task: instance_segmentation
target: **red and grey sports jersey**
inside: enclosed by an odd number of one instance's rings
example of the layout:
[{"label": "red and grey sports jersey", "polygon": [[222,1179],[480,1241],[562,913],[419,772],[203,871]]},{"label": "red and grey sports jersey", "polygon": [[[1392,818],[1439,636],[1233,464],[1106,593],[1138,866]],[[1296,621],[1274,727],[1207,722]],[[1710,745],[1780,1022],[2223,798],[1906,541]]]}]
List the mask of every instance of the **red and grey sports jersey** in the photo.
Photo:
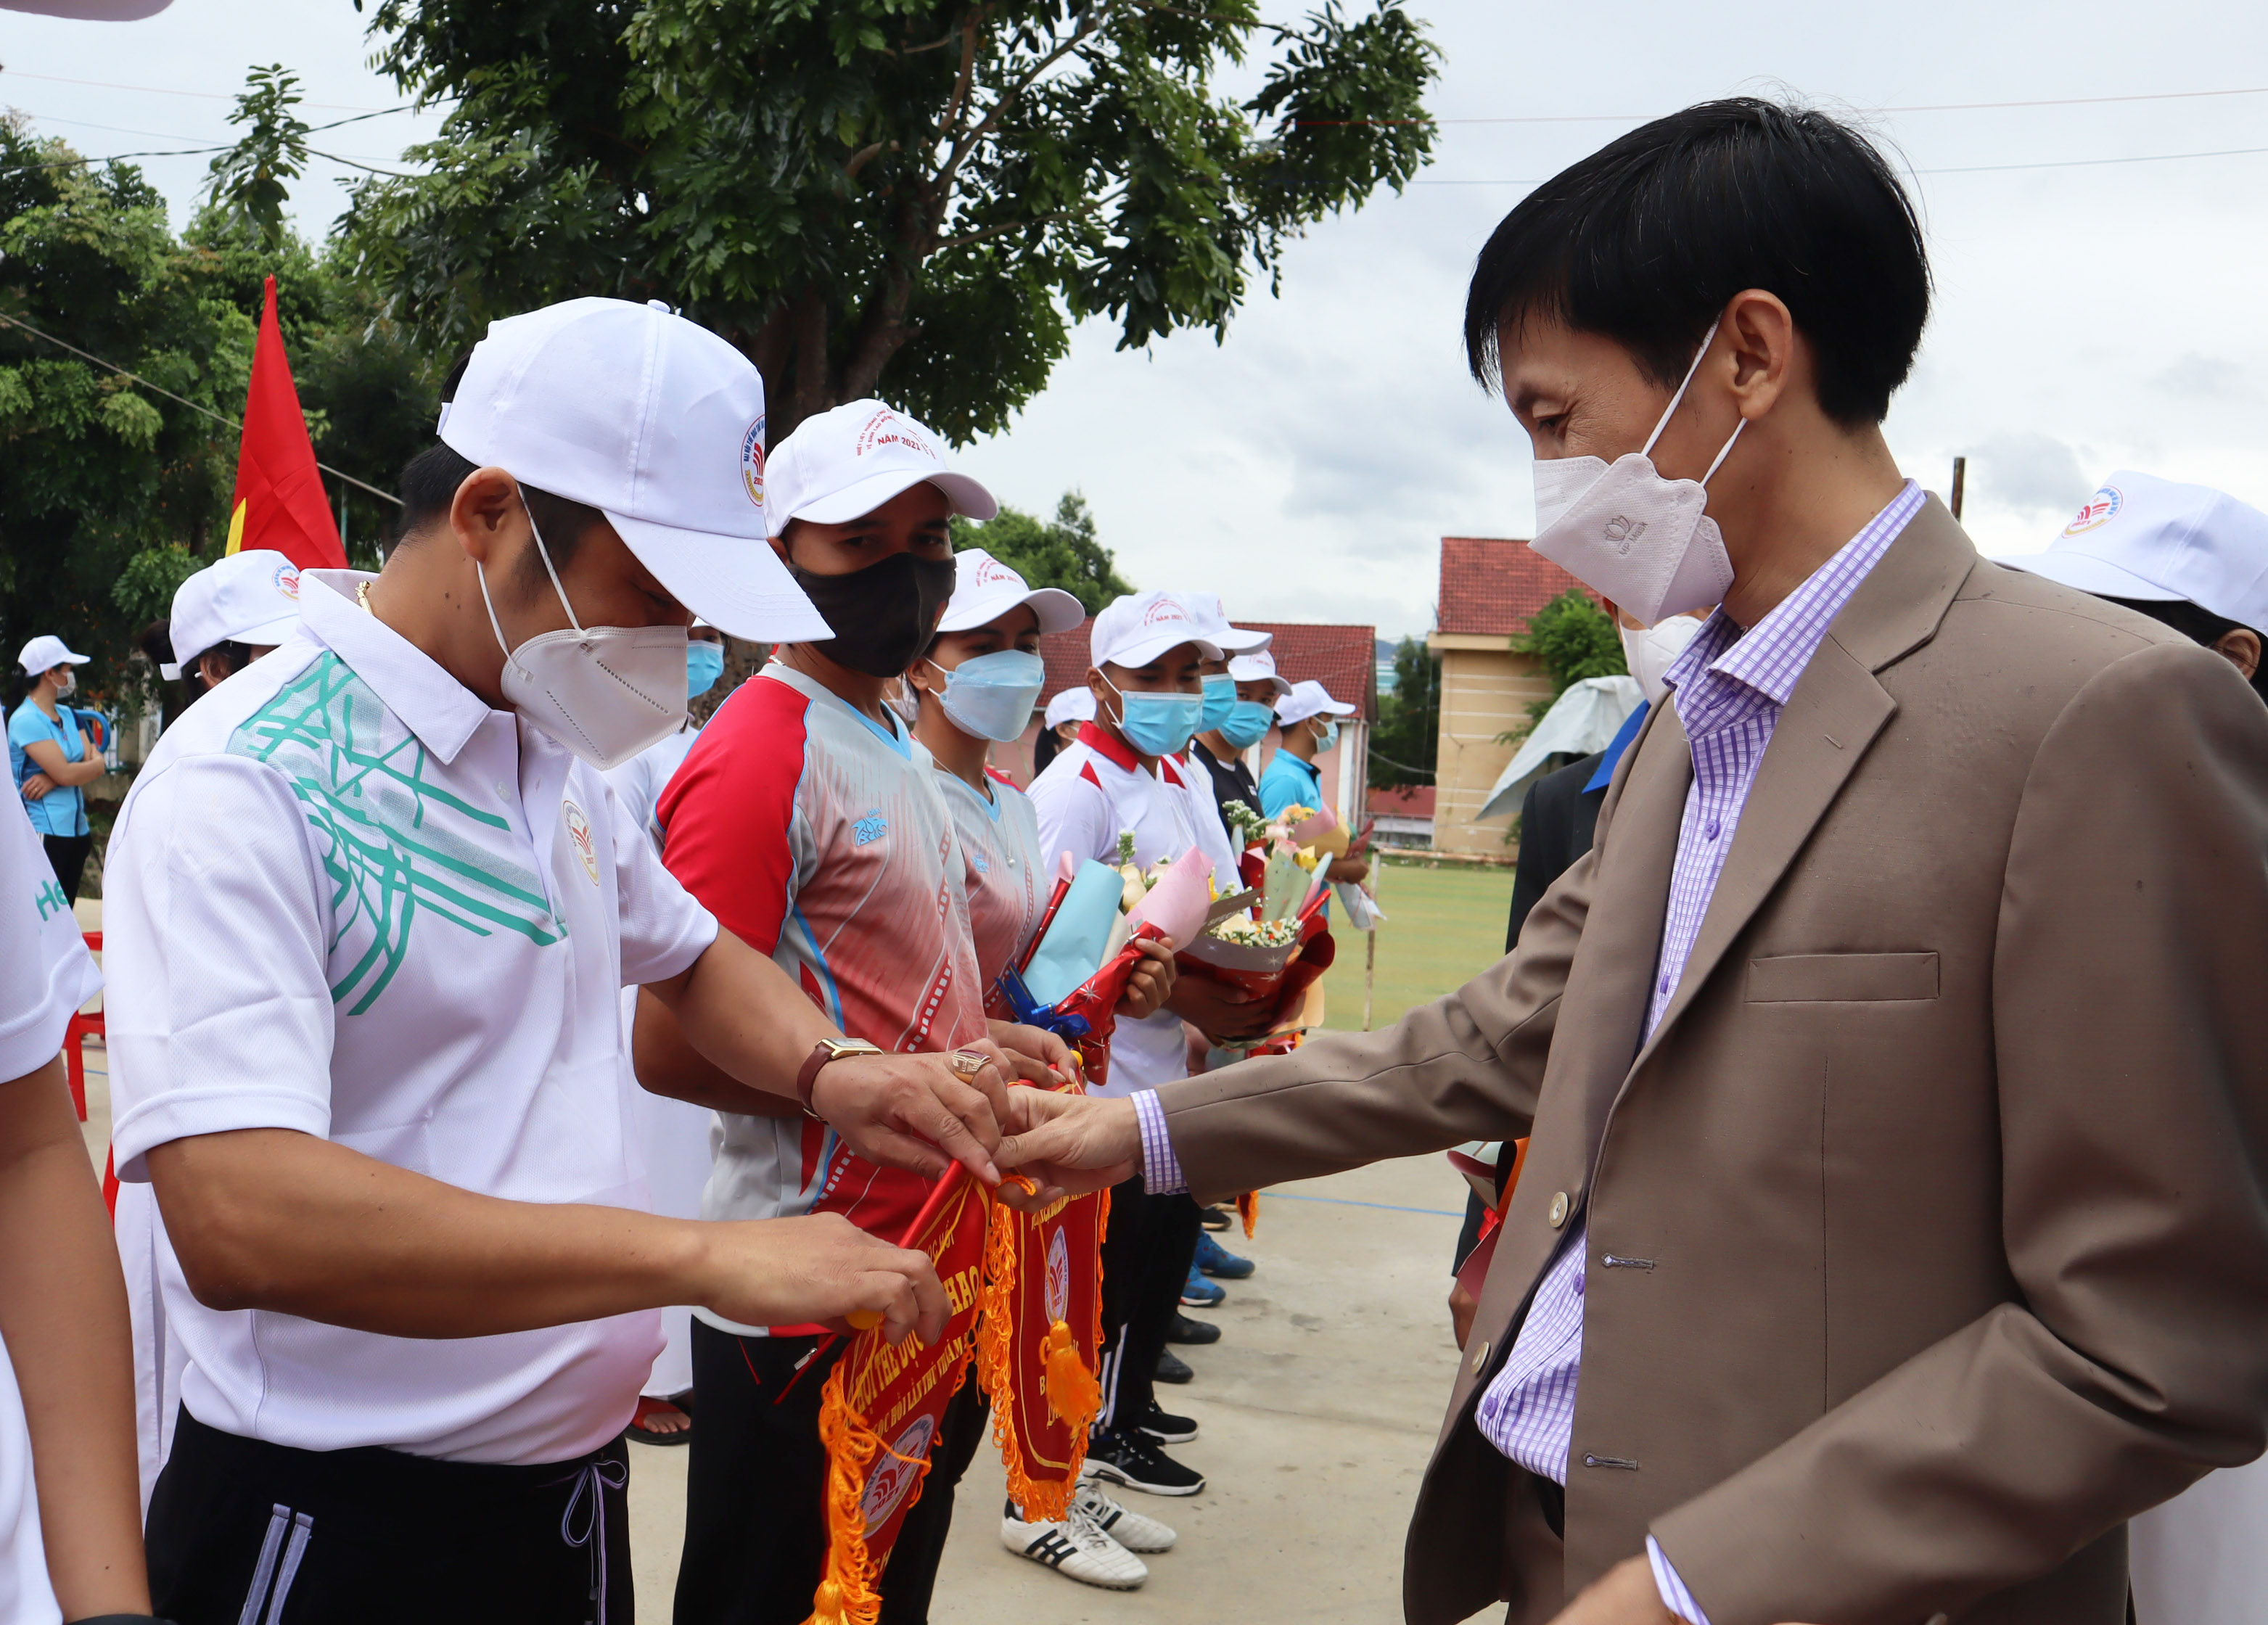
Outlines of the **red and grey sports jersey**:
[{"label": "red and grey sports jersey", "polygon": [[[846,1033],[894,1051],[945,1051],[984,1035],[983,990],[970,931],[962,856],[930,754],[895,723],[885,728],[811,680],[775,661],[724,702],[661,798],[666,866],[727,928],[776,961]],[[834,1210],[895,1243],[918,1210],[929,1181],[855,1158],[815,1119],[719,1114],[703,1217],[746,1220]],[[743,1329],[696,1311],[724,1329]]]},{"label": "red and grey sports jersey", "polygon": [[989,797],[939,767],[937,787],[947,803],[962,849],[968,901],[977,965],[987,989],[1027,944],[1052,893],[1055,870],[1040,860],[1037,815],[1029,798],[1008,781],[988,774]]}]

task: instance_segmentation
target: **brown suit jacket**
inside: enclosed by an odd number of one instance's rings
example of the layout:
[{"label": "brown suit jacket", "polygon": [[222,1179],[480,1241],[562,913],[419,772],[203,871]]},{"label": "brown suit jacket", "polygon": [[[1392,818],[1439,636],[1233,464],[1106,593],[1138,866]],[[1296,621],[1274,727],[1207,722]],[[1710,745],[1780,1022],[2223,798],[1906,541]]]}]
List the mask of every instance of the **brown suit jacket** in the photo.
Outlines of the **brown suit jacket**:
[{"label": "brown suit jacket", "polygon": [[[1175,1151],[1200,1197],[1484,1138],[1534,1134],[1408,1539],[1405,1605],[1412,1625],[1446,1625],[1504,1598],[1514,1625],[1543,1619],[1654,1533],[1715,1625],[1918,1625],[1934,1616],[2055,1625],[2119,1625],[2124,1617],[2124,1520],[2202,1475],[2262,1452],[2268,1398],[2268,710],[2222,658],[2113,605],[1987,563],[1933,499],[1845,607],[1778,720],[1683,981],[1651,1042],[1638,1046],[1691,762],[1674,707],[1659,707],[1619,768],[1591,851],[1536,906],[1512,956],[1388,1032],[1339,1035],[1163,1090]],[[1528,1476],[1490,1447],[1469,1420],[1566,1225],[1588,1224],[1585,1344],[1561,1544],[1543,1523]]]}]

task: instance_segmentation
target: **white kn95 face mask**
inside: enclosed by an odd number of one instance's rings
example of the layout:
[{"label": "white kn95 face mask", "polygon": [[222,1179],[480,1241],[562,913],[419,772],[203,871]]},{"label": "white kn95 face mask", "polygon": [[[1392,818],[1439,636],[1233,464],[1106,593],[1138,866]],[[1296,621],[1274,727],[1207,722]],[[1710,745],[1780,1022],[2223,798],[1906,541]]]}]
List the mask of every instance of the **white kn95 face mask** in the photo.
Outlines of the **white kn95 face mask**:
[{"label": "white kn95 face mask", "polygon": [[1621,456],[1610,466],[1596,455],[1538,460],[1535,465],[1537,527],[1532,548],[1650,627],[1672,615],[1719,603],[1734,577],[1717,524],[1705,514],[1706,487],[1747,426],[1743,418],[1700,481],[1664,479],[1651,462],[1652,451],[1687,392],[1719,325],[1712,321],[1683,379],[1640,451]]},{"label": "white kn95 face mask", "polygon": [[583,761],[604,771],[619,765],[680,729],[686,717],[688,633],[682,627],[582,627],[563,588],[531,512],[530,526],[538,554],[570,620],[570,627],[530,638],[515,648],[504,639],[481,565],[475,566],[492,629],[506,656],[501,682],[504,696],[527,722]]}]

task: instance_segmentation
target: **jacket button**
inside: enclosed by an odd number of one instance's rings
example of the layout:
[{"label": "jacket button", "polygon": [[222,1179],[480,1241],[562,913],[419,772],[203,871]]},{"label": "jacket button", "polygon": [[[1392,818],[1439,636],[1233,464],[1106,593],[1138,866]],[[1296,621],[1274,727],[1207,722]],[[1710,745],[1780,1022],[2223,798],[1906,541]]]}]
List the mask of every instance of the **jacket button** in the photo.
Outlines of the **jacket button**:
[{"label": "jacket button", "polygon": [[1553,1194],[1547,1214],[1547,1224],[1556,1231],[1563,1226],[1568,1216],[1570,1209],[1570,1200],[1566,1193],[1563,1191]]},{"label": "jacket button", "polygon": [[1470,1372],[1476,1377],[1483,1371],[1486,1365],[1491,1345],[1489,1340],[1483,1339],[1475,1346],[1470,1363]]}]

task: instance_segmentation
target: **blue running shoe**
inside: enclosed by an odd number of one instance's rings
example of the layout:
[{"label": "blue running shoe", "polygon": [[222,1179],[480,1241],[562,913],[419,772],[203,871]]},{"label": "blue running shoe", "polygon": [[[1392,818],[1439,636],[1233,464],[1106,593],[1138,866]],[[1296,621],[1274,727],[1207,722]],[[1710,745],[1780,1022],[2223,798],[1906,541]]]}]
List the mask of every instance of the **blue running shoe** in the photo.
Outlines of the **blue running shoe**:
[{"label": "blue running shoe", "polygon": [[1226,1290],[1204,1277],[1197,1265],[1192,1263],[1180,1299],[1183,1305],[1209,1307],[1219,1305],[1226,1297]]},{"label": "blue running shoe", "polygon": [[1196,1268],[1205,1276],[1223,1279],[1241,1280],[1250,1276],[1255,1271],[1254,1261],[1230,1254],[1208,1234],[1201,1232],[1195,1255]]}]

